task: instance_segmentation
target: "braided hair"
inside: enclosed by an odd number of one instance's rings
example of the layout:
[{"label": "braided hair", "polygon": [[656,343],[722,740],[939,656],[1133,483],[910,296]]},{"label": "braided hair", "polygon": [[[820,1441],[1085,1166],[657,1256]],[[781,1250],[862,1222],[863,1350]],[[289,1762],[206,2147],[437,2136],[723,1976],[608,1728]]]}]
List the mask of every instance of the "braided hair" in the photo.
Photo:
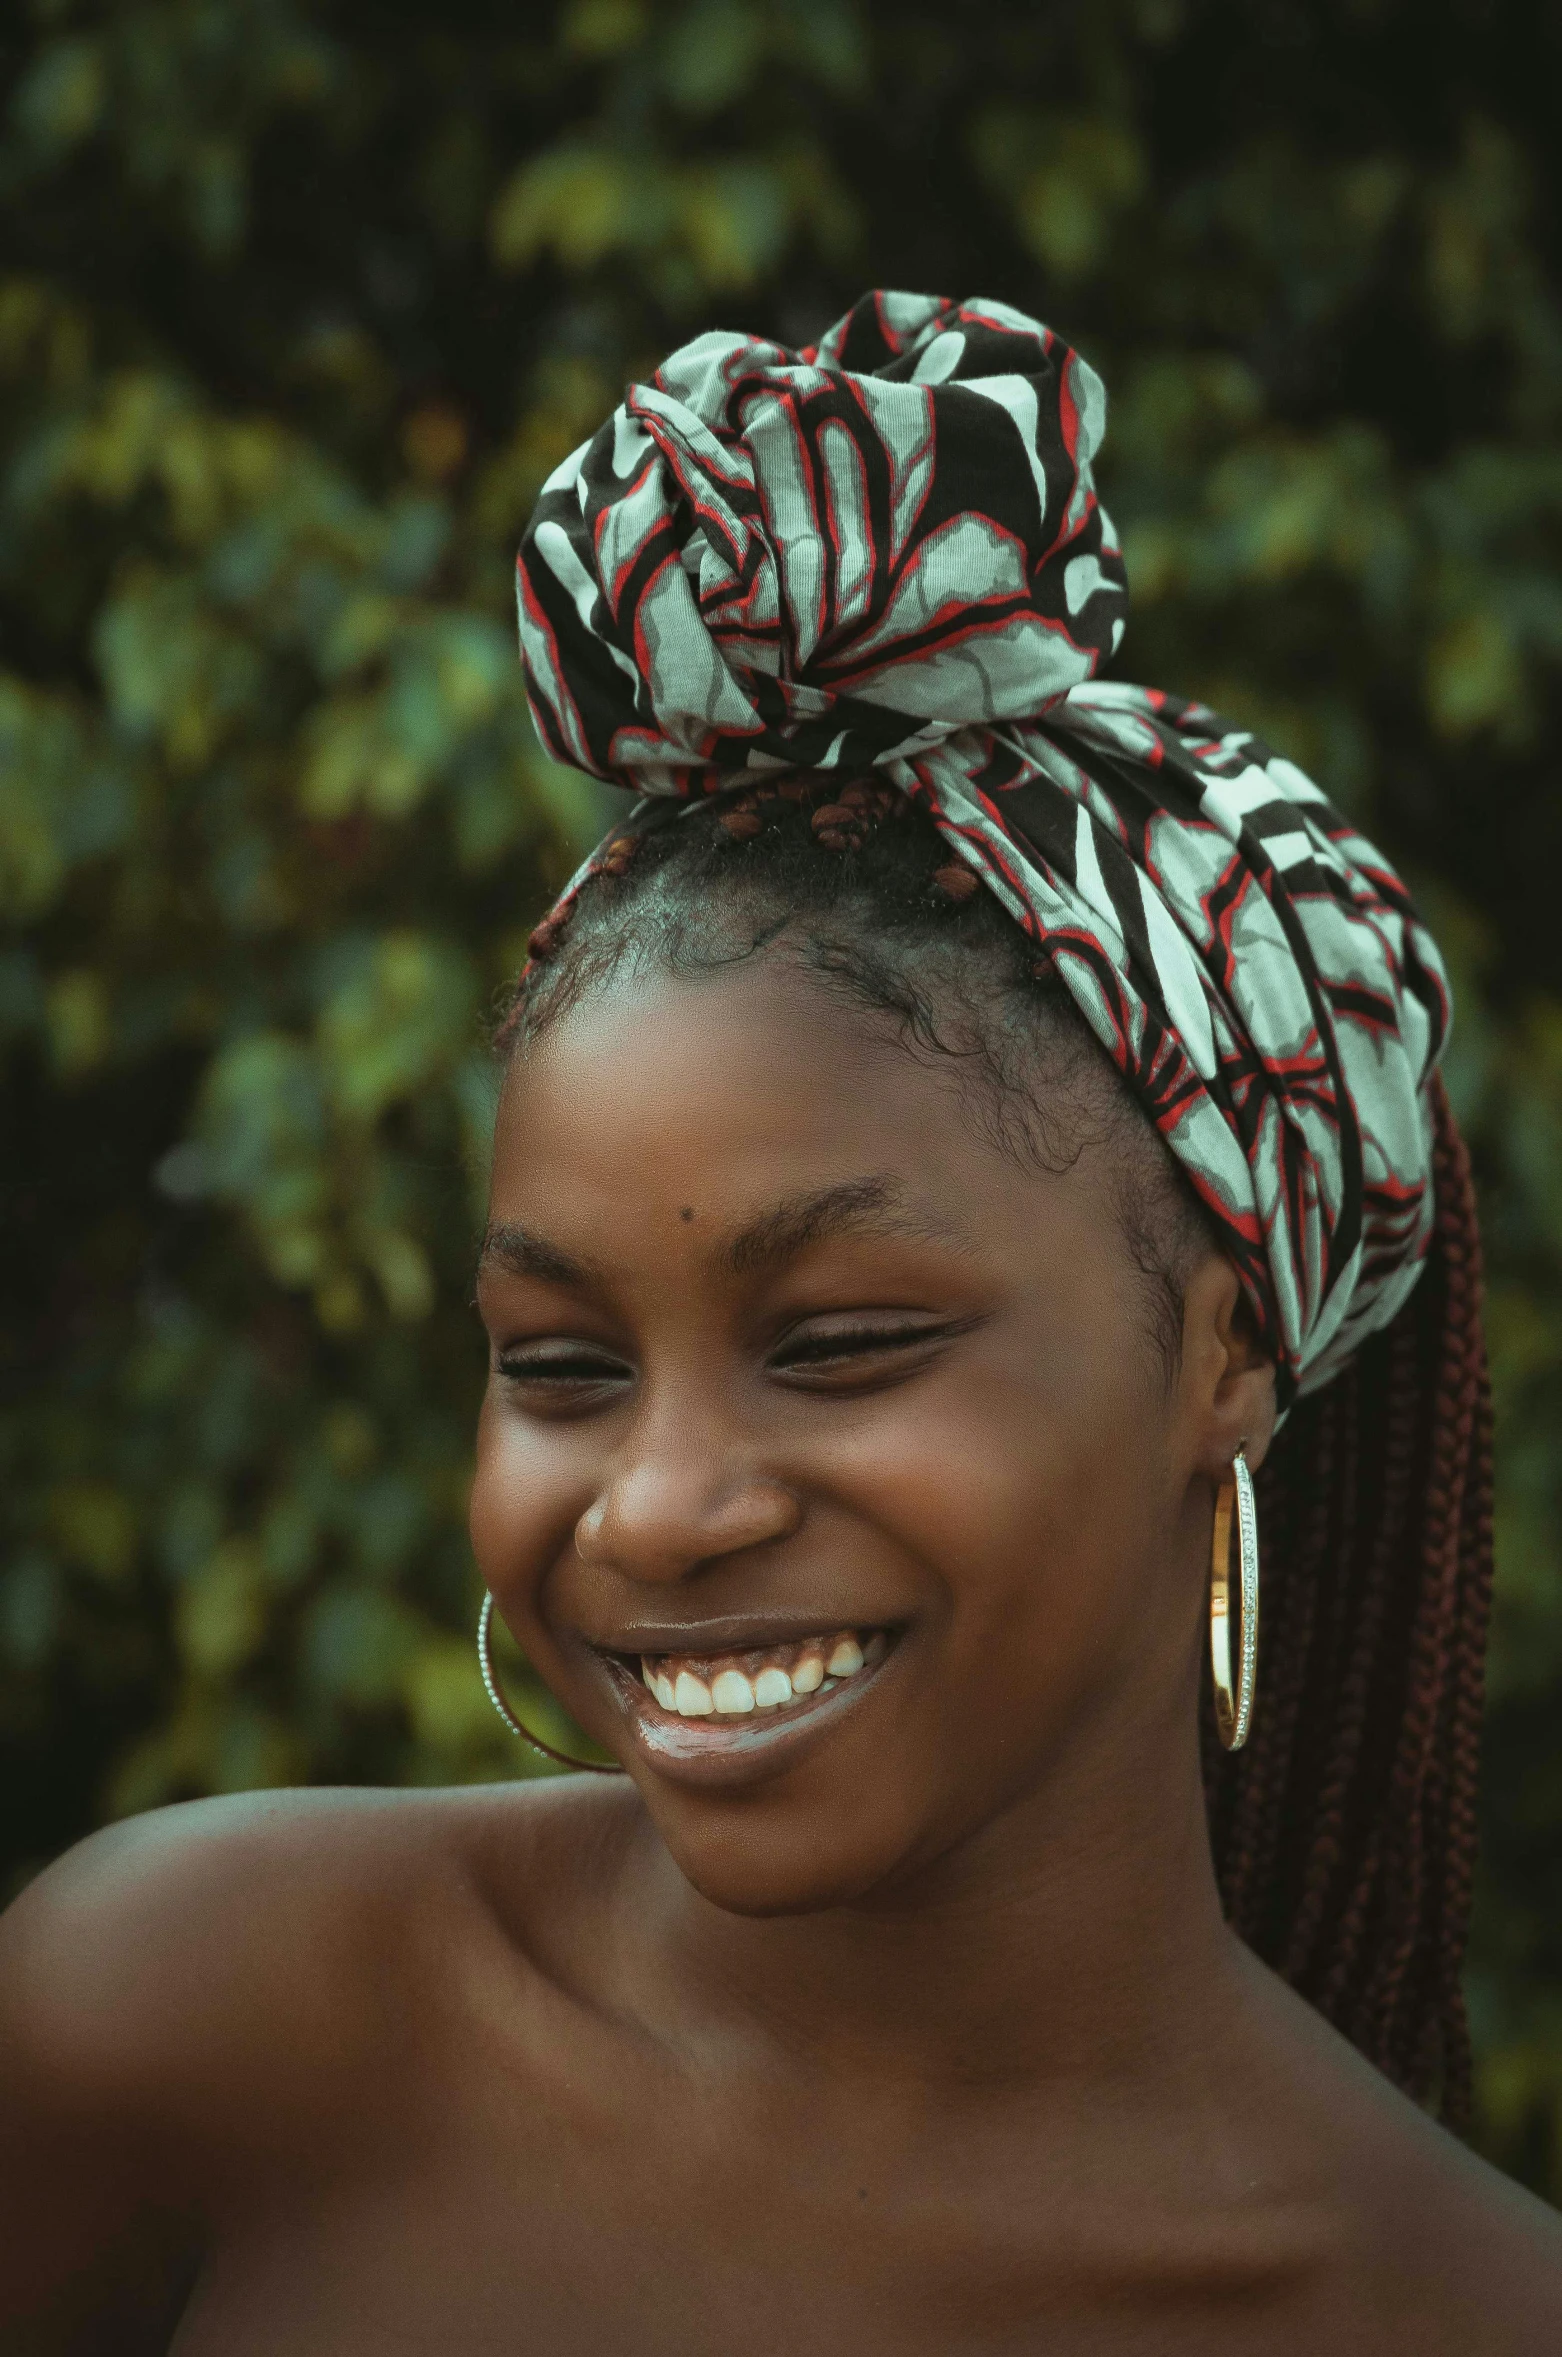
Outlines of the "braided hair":
[{"label": "braided hair", "polygon": [[[1227,1917],[1241,1937],[1396,2083],[1459,2129],[1469,2120],[1471,2060],[1460,1978],[1472,1895],[1482,1671],[1492,1574],[1492,1425],[1480,1311],[1480,1253],[1469,1160],[1436,1080],[1435,1224],[1424,1273],[1391,1324],[1367,1339],[1330,1384],[1296,1402],[1258,1476],[1265,1627],[1253,1736],[1239,1754],[1221,1749],[1207,1699],[1202,1724],[1204,1779],[1215,1868]],[[1055,1169],[1078,1150],[1081,1124],[1111,1125],[1118,1217],[1145,1285],[1149,1333],[1171,1367],[1180,1345],[1183,1283],[1213,1233],[1193,1191],[1038,953],[922,814],[886,783],[790,776],[701,803],[649,803],[600,850],[582,883],[531,936],[529,961],[497,1032],[508,1056],[619,967],[706,971],[782,941],[828,989],[892,1019],[909,1048],[962,1057],[997,1144]]]}]

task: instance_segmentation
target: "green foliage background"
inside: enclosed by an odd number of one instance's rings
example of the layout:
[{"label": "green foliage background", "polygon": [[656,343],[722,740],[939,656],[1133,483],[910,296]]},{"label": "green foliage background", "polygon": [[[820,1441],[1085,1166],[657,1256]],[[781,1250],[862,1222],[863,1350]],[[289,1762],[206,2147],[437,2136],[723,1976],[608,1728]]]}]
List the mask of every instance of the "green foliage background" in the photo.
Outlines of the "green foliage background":
[{"label": "green foliage background", "polygon": [[602,802],[534,751],[512,648],[511,552],[542,476],[670,344],[716,321],[807,337],[870,282],[1004,296],[1053,320],[1103,368],[1115,401],[1104,476],[1134,585],[1130,670],[1256,720],[1371,826],[1416,881],[1453,955],[1461,1005],[1450,1075],[1484,1186],[1501,1443],[1500,1604],[1491,1682],[1486,1860],[1472,1978],[1485,2147],[1554,2198],[1562,2193],[1562,819],[1554,752],[1562,659],[1562,364],[1556,116],[1562,9],[1544,0],[587,0],[529,8],[472,0],[33,0],[6,13],[0,187],[0,1030],[4,1037],[0,1869],[12,1885],[101,1817],[197,1792],[300,1779],[446,1780],[521,1771],[476,1684],[463,1496],[481,1355],[468,1295],[491,1090],[482,1019]]}]

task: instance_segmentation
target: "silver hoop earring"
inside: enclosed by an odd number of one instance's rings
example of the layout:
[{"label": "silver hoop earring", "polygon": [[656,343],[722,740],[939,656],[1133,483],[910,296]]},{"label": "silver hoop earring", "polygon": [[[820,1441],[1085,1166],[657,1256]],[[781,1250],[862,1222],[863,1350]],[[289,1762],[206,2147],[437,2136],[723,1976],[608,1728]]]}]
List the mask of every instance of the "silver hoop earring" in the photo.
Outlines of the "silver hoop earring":
[{"label": "silver hoop earring", "polygon": [[477,1625],[477,1652],[483,1684],[494,1709],[512,1732],[550,1760],[572,1769],[601,1774],[622,1774],[627,1772],[617,1763],[600,1763],[583,1760],[555,1749],[529,1729],[516,1715],[500,1687],[491,1654],[491,1628],[494,1606],[492,1594],[486,1590]]},{"label": "silver hoop earring", "polygon": [[[1239,1750],[1247,1740],[1252,1720],[1256,1686],[1259,1622],[1259,1560],[1255,1494],[1243,1447],[1239,1447],[1228,1478],[1220,1484],[1215,1505],[1210,1590],[1210,1645],[1217,1730],[1226,1751]],[[1233,1506],[1238,1530],[1241,1628],[1236,1688],[1233,1694],[1230,1629],[1231,1607],[1230,1547]]]}]

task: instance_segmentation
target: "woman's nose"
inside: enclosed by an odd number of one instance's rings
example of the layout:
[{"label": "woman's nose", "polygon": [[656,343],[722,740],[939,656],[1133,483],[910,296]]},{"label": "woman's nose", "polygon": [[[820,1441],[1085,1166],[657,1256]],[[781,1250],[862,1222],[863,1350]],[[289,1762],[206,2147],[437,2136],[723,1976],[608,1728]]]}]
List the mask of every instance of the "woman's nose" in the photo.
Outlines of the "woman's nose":
[{"label": "woman's nose", "polygon": [[790,1536],[800,1520],[800,1503],[786,1485],[746,1465],[714,1435],[703,1442],[686,1427],[679,1433],[645,1434],[642,1445],[612,1473],[605,1487],[576,1523],[576,1548],[583,1562],[609,1566],[636,1580],[666,1582],[681,1578],[706,1561]]}]

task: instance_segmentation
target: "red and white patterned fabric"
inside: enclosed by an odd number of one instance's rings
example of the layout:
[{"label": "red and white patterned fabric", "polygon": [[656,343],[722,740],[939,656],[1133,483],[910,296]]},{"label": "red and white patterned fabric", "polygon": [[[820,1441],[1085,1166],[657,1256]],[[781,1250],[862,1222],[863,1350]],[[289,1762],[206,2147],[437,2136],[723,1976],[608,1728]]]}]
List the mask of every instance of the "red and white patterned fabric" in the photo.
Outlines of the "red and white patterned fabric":
[{"label": "red and white patterned fabric", "polygon": [[[1128,600],[1125,567],[1090,473],[1106,420],[1101,381],[1051,330],[1002,304],[879,291],[800,352],[737,334],[707,333],[673,355],[546,484],[518,558],[519,628],[532,713],[553,756],[647,795],[705,796],[783,769],[880,775],[919,805],[1049,959],[1213,1214],[1276,1359],[1284,1397],[1326,1382],[1365,1334],[1387,1323],[1414,1285],[1432,1228],[1430,1078],[1447,1031],[1450,999],[1440,959],[1396,873],[1299,769],[1205,707],[1095,676],[1121,640]],[[594,860],[560,898],[567,912]]]}]

